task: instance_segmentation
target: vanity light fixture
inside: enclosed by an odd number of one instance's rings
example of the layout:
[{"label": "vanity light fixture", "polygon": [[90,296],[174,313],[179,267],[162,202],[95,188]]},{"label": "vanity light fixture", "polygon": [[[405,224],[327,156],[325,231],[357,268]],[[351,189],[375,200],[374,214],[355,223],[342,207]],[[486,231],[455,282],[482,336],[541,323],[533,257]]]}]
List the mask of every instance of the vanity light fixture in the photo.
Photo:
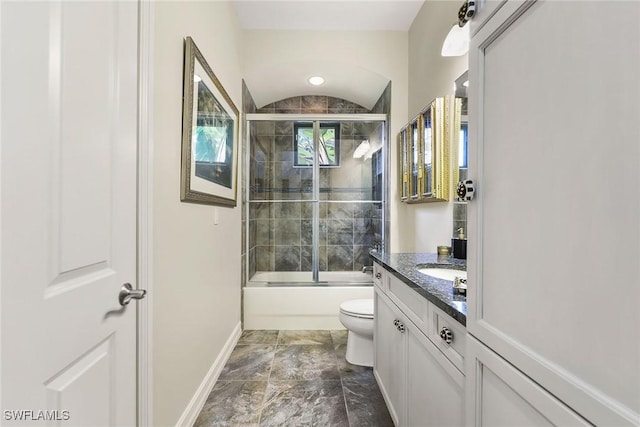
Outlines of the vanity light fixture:
[{"label": "vanity light fixture", "polygon": [[469,49],[469,44],[470,34],[469,27],[465,25],[475,13],[475,0],[466,0],[458,11],[458,22],[453,25],[446,37],[442,46],[441,55],[446,57],[457,56],[461,56],[467,53]]},{"label": "vanity light fixture", "polygon": [[308,82],[312,85],[317,86],[324,84],[325,80],[323,77],[319,76],[312,76],[308,78]]}]

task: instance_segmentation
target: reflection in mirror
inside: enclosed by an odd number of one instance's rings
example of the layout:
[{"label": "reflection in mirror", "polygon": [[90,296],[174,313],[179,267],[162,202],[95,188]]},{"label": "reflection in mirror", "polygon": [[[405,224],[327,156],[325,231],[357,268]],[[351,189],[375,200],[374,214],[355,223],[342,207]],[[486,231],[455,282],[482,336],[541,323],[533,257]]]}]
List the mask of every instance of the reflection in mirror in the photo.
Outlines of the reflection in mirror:
[{"label": "reflection in mirror", "polygon": [[434,142],[433,133],[433,110],[430,105],[422,114],[424,137],[423,135],[424,157],[424,171],[425,177],[424,181],[423,196],[428,197],[433,196],[433,189],[434,185],[433,176],[433,155],[435,150],[433,146]]},{"label": "reflection in mirror", "polygon": [[[452,148],[454,151],[454,161],[457,166],[453,168],[454,176],[454,183],[468,178],[468,136],[467,101],[468,79],[468,72],[464,72],[455,82],[454,125],[454,139]],[[453,206],[453,216],[452,237],[457,237],[461,234],[460,229],[465,235],[467,232],[467,202],[455,202]]]},{"label": "reflection in mirror", "polygon": [[407,136],[407,129],[403,128],[398,135],[398,146],[400,151],[399,155],[401,160],[401,166],[400,170],[401,178],[401,200],[404,201],[408,200],[409,190],[408,155]]},{"label": "reflection in mirror", "polygon": [[420,167],[419,163],[420,159],[419,152],[419,126],[417,118],[410,124],[410,147],[412,155],[411,159],[411,199],[417,199],[419,196],[419,189],[421,186],[419,173]]},{"label": "reflection in mirror", "polygon": [[454,122],[457,130],[457,140],[458,176],[456,181],[467,179],[468,157],[468,124],[467,101],[468,79],[468,71],[460,76],[455,82],[455,113],[456,117]]}]

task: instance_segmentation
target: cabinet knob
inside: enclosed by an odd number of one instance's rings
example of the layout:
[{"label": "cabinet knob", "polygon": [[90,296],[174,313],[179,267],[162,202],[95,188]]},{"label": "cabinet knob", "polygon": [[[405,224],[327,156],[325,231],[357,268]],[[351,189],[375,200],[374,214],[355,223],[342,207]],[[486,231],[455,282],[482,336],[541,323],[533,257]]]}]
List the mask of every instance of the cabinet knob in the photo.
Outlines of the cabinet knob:
[{"label": "cabinet knob", "polygon": [[446,326],[441,329],[440,334],[441,339],[447,343],[447,344],[451,344],[453,340],[453,334],[451,330],[447,327]]},{"label": "cabinet knob", "polygon": [[393,325],[397,327],[399,323],[399,321],[400,320],[396,319],[393,321]]},{"label": "cabinet knob", "polygon": [[399,321],[398,322],[397,328],[400,333],[404,333],[405,331],[405,327],[403,323]]},{"label": "cabinet knob", "polygon": [[475,188],[474,184],[472,180],[465,180],[457,183],[456,190],[457,197],[458,201],[471,201],[475,194]]},{"label": "cabinet knob", "polygon": [[382,274],[380,273],[382,272],[377,272],[375,275],[375,276],[377,279],[381,279]]}]

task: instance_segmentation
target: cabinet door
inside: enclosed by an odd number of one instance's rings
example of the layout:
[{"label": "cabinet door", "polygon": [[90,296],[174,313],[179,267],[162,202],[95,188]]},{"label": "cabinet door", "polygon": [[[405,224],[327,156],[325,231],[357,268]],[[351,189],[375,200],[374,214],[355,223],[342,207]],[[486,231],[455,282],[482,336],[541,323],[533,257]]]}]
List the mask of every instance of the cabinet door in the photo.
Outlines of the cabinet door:
[{"label": "cabinet door", "polygon": [[399,332],[394,322],[402,318],[389,301],[376,290],[375,299],[374,338],[375,355],[374,360],[374,371],[378,384],[387,404],[392,419],[397,426],[403,425],[404,404],[405,364],[405,356],[403,335]]},{"label": "cabinet door", "polygon": [[407,407],[406,426],[451,426],[458,427],[464,425],[464,375],[419,331],[410,325],[405,328],[405,338],[407,342]]},{"label": "cabinet door", "polygon": [[469,288],[467,322],[468,331],[596,425],[640,425],[640,285],[640,243],[640,165],[640,102],[640,24],[640,2],[614,2],[506,1],[472,38],[470,53],[469,177],[477,182],[477,198],[468,205],[469,242],[468,263]]},{"label": "cabinet door", "polygon": [[572,410],[481,343],[472,337],[468,335],[467,350],[467,381],[468,419],[475,420],[475,426],[534,426],[538,427],[547,426],[586,426],[590,424]]}]

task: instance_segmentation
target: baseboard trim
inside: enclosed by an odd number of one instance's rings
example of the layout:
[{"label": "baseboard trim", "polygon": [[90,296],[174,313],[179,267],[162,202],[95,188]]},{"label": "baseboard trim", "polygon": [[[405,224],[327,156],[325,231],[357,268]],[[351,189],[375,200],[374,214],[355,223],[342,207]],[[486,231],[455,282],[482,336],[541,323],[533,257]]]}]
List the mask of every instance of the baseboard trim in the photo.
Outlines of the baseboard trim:
[{"label": "baseboard trim", "polygon": [[207,373],[205,377],[177,423],[176,426],[183,427],[189,427],[193,426],[207,399],[207,398],[230,356],[239,339],[242,332],[241,324],[239,321],[237,325],[223,347],[220,353]]}]

